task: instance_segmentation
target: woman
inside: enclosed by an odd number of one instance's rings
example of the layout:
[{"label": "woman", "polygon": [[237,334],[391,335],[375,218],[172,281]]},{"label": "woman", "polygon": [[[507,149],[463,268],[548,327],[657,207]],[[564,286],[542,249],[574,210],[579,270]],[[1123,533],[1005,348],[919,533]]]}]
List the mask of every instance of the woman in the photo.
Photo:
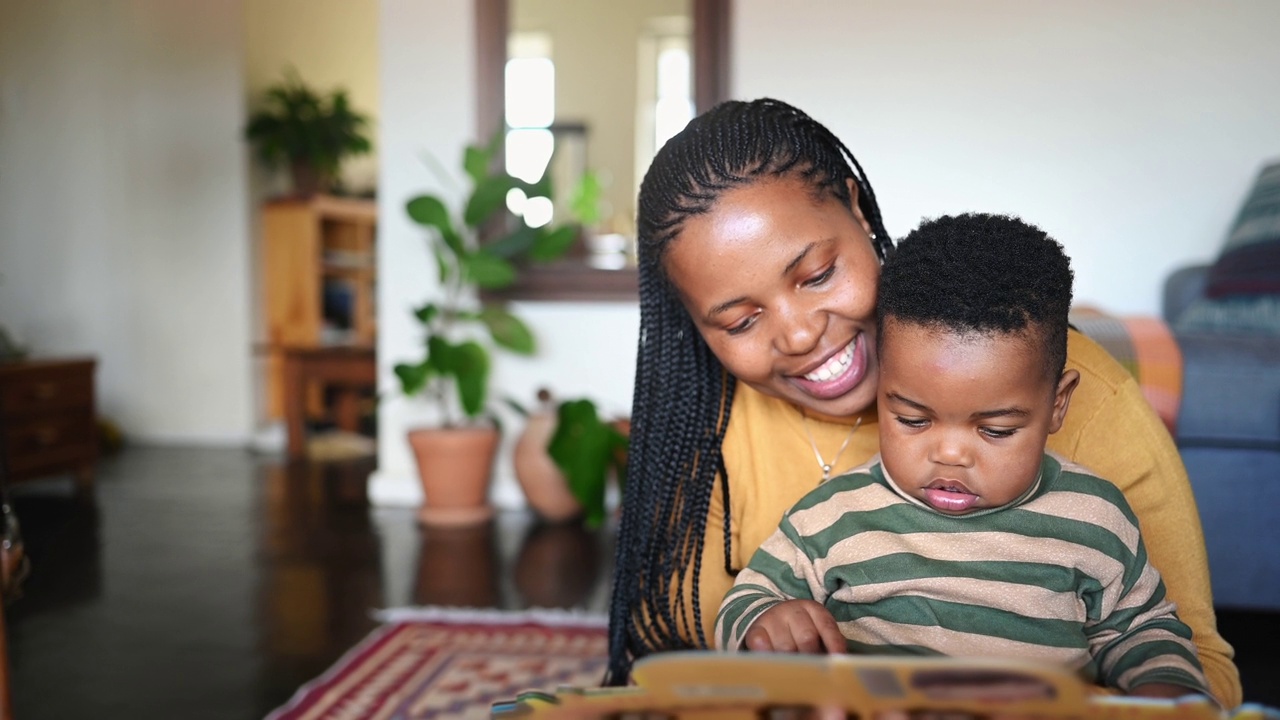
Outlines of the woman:
[{"label": "woman", "polygon": [[[792,106],[769,100],[724,103],[694,120],[658,152],[640,189],[638,216],[641,319],[628,478],[619,537],[610,629],[610,684],[624,683],[633,659],[654,651],[706,647],[714,612],[736,573],[776,526],[784,510],[823,479],[868,460],[878,449],[874,312],[880,259],[892,249],[873,192],[855,158],[829,130]],[[1240,703],[1240,687],[1230,648],[1216,632],[1202,533],[1186,473],[1170,437],[1128,373],[1096,344],[1073,330],[1069,339],[1068,365],[1082,374],[1071,411],[1049,448],[1116,482],[1139,516],[1151,555],[1189,627],[1215,694],[1229,708]]]}]

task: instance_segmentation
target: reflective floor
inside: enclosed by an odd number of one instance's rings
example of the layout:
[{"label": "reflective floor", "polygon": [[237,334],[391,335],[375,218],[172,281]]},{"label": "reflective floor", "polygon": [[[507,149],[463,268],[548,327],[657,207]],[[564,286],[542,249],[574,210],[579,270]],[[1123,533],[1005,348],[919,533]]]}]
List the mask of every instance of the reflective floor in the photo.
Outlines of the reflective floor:
[{"label": "reflective floor", "polygon": [[7,608],[15,717],[25,720],[96,718],[258,719],[287,700],[300,685],[321,673],[375,626],[370,609],[415,604],[502,607],[578,607],[604,612],[611,548],[609,534],[571,526],[542,526],[523,514],[506,514],[478,528],[421,531],[411,508],[370,509],[363,491],[372,461],[289,465],[236,450],[141,448],[103,460],[94,497],[77,500],[68,479],[18,484],[11,492],[34,568],[21,597]]},{"label": "reflective floor", "polygon": [[[318,675],[375,626],[369,609],[415,604],[501,607],[576,607],[605,611],[612,537],[575,526],[541,526],[522,514],[500,515],[493,523],[473,529],[422,531],[412,509],[369,508],[364,489],[372,461],[291,465],[233,449],[139,448],[103,460],[93,498],[76,499],[69,479],[23,483],[11,490],[34,566],[23,596],[7,608],[15,716],[21,720],[258,719],[287,700],[298,686]],[[1280,614],[1222,612],[1219,619],[1224,636],[1236,646],[1248,699],[1280,705]]]}]

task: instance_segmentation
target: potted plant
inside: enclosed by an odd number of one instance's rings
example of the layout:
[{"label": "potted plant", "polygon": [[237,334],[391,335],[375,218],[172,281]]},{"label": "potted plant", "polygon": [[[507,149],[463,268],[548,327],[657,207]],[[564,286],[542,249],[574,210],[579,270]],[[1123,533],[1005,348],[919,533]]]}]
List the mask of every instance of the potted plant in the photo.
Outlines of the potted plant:
[{"label": "potted plant", "polygon": [[538,392],[539,406],[533,413],[525,413],[526,423],[514,450],[515,472],[530,506],[541,519],[555,523],[581,519],[590,528],[602,523],[606,515],[606,491],[610,477],[616,477],[620,485],[625,485],[629,424],[624,420],[609,420],[601,416],[594,402],[584,397],[555,402],[546,388]]},{"label": "potted plant", "polygon": [[283,81],[267,88],[260,108],[251,115],[245,130],[245,137],[256,145],[259,158],[269,168],[287,167],[290,171],[294,193],[303,197],[332,190],[343,159],[369,152],[372,146],[368,135],[368,118],[351,107],[346,91],[339,89],[324,95],[305,84],[294,70],[289,70]]},{"label": "potted plant", "polygon": [[[514,283],[520,263],[551,261],[561,256],[578,237],[578,228],[571,224],[532,227],[506,210],[506,194],[517,187],[528,197],[551,197],[550,178],[530,184],[494,168],[493,158],[501,144],[501,134],[486,146],[469,146],[464,152],[463,169],[472,186],[461,212],[452,212],[438,196],[427,194],[411,198],[406,207],[410,219],[428,229],[440,285],[439,296],[413,311],[423,330],[423,356],[414,362],[402,362],[393,367],[404,395],[424,397],[437,407],[441,426],[411,430],[409,436],[423,484],[425,502],[419,516],[425,524],[466,524],[486,520],[491,513],[487,500],[489,478],[499,437],[496,416],[487,412],[492,347],[526,355],[534,353],[535,341],[531,330],[499,300],[480,298],[480,290],[498,290]],[[480,244],[481,227],[504,230],[494,240]]]}]

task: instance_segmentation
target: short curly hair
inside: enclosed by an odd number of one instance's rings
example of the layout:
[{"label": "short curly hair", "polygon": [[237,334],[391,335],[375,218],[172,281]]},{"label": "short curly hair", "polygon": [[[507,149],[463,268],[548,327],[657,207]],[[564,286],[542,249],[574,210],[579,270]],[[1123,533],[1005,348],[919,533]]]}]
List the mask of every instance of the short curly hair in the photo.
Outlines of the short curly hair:
[{"label": "short curly hair", "polygon": [[883,266],[877,308],[880,336],[888,319],[961,333],[1040,333],[1047,376],[1056,380],[1066,366],[1068,318],[1072,297],[1073,271],[1061,245],[1039,228],[1012,216],[969,213],[927,220],[898,243],[897,249]]}]

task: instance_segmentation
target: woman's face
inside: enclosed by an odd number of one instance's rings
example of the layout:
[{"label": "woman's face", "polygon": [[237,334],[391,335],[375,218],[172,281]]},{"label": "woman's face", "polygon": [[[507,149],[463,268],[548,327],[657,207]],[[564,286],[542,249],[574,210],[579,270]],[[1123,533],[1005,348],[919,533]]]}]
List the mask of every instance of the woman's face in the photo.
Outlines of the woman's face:
[{"label": "woman's face", "polygon": [[838,417],[855,415],[875,401],[878,371],[874,345],[876,292],[880,266],[869,236],[869,226],[857,206],[855,185],[849,180],[853,199],[849,208],[829,196],[816,197],[811,186],[793,177],[765,179],[724,192],[707,213],[688,219],[666,252],[665,267],[694,322],[718,359],[732,375],[764,394],[788,400],[807,410]]}]

